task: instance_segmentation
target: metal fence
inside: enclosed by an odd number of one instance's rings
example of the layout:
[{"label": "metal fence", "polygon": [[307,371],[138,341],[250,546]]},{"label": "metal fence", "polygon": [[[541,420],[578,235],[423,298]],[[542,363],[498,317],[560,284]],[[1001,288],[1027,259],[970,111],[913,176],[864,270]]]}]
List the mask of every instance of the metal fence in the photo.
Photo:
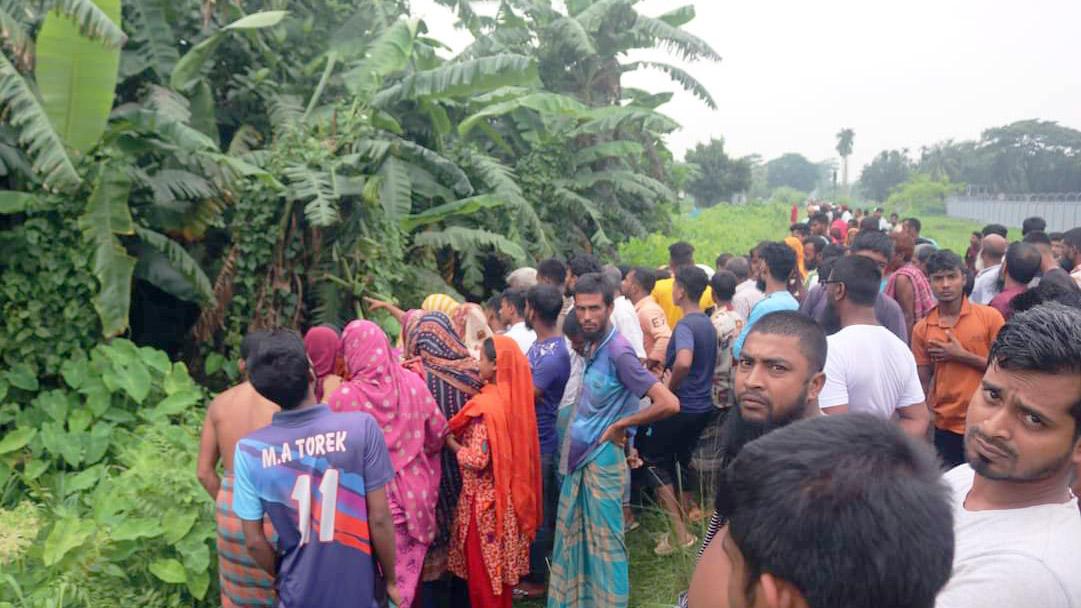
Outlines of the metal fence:
[{"label": "metal fence", "polygon": [[1025,218],[1036,216],[1045,218],[1048,232],[1061,232],[1076,227],[1081,227],[1081,193],[1023,194],[993,194],[974,191],[949,197],[946,202],[947,216],[970,219],[986,223],[999,223],[1007,226],[1020,227]]}]

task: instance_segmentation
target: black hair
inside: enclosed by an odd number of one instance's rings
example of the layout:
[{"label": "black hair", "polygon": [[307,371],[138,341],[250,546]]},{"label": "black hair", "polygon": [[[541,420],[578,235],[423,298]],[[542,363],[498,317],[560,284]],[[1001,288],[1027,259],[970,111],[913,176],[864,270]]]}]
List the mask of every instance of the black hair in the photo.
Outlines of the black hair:
[{"label": "black hair", "polygon": [[912,229],[918,234],[922,231],[922,225],[921,221],[917,218],[913,217],[909,217],[902,220],[902,225],[908,225]]},{"label": "black hair", "polygon": [[586,253],[582,253],[576,255],[569,260],[569,269],[571,274],[576,277],[581,277],[586,274],[593,273],[599,273],[601,269],[601,265],[595,256]]},{"label": "black hair", "polygon": [[539,263],[537,269],[537,276],[538,280],[544,280],[556,285],[564,285],[567,273],[567,267],[562,261],[556,258],[547,258]]},{"label": "black hair", "polygon": [[488,337],[482,344],[483,355],[490,361],[495,362],[497,358],[497,353],[495,345],[494,338]]},{"label": "black hair", "polygon": [[811,216],[808,224],[825,224],[828,228],[831,222],[829,215],[823,212],[818,212]]},{"label": "black hair", "polygon": [[809,245],[814,245],[817,253],[821,253],[830,243],[829,240],[824,237],[815,235],[816,236],[810,236],[802,240],[802,243],[805,247]]},{"label": "black hair", "polygon": [[573,311],[564,317],[562,330],[565,337],[569,339],[577,337],[582,335],[581,327],[577,319],[577,316]]},{"label": "black hair", "polygon": [[935,246],[929,243],[925,243],[921,244],[917,244],[914,249],[913,258],[922,264],[926,264],[930,257],[937,249]]},{"label": "black hair", "polygon": [[257,349],[261,341],[267,336],[268,332],[264,330],[256,330],[250,332],[243,337],[240,344],[239,353],[240,357],[246,361]]},{"label": "black hair", "polygon": [[807,361],[812,375],[822,371],[826,362],[827,350],[827,341],[825,332],[815,320],[803,313],[796,311],[777,311],[765,315],[752,325],[748,335],[756,333],[787,336],[797,338],[801,353]]},{"label": "black hair", "polygon": [[1081,227],[1077,227],[1069,230],[1064,233],[1062,239],[1065,244],[1070,246],[1077,250],[1081,250]]},{"label": "black hair", "polygon": [[656,281],[656,274],[652,269],[640,266],[636,266],[631,269],[633,273],[633,282],[640,286],[645,294],[649,294],[653,291]]},{"label": "black hair", "polygon": [[724,269],[733,273],[740,282],[746,281],[750,275],[750,264],[746,258],[742,256],[736,256],[727,261]]},{"label": "black hair", "polygon": [[861,234],[880,232],[880,226],[879,219],[871,215],[868,215],[859,222],[859,229]]},{"label": "black hair", "polygon": [[936,273],[945,271],[954,270],[965,271],[965,263],[957,254],[950,250],[946,249],[942,250],[937,250],[927,259],[927,274],[930,276]]},{"label": "black hair", "polygon": [[1041,244],[1051,246],[1051,239],[1046,232],[1037,230],[1038,231],[1032,231],[1024,235],[1022,242],[1037,245]]},{"label": "black hair", "polygon": [[[1013,316],[1010,321],[1000,330],[990,350],[989,360],[1002,369],[1073,375],[1081,374],[1081,310],[1055,302],[1049,302]],[[1074,440],[1081,436],[1081,394],[1078,394],[1069,412],[1075,421]]]},{"label": "black hair", "polygon": [[677,266],[694,265],[694,246],[684,241],[679,241],[668,246],[670,266]]},{"label": "black hair", "polygon": [[485,303],[485,307],[493,311],[498,311],[501,305],[503,297],[502,293],[496,293],[488,299]]},{"label": "black hair", "polygon": [[797,264],[795,252],[785,244],[781,242],[768,242],[758,248],[758,255],[765,263],[772,277],[777,281],[786,282]]},{"label": "black hair", "polygon": [[1005,272],[1017,282],[1026,285],[1033,280],[1040,270],[1042,262],[1042,255],[1036,246],[1030,243],[1016,242],[1009,245],[1005,256],[1006,264]]},{"label": "black hair", "polygon": [[954,549],[953,515],[950,497],[931,448],[905,436],[895,425],[865,413],[842,416],[821,416],[795,422],[747,444],[721,477],[724,503],[719,510],[729,514],[728,536],[742,554],[746,572],[745,587],[749,589],[764,571],[795,586],[810,606],[896,606],[933,608],[937,594],[950,579]]},{"label": "black hair", "polygon": [[797,232],[804,237],[808,236],[810,232],[809,225],[806,223],[795,223],[790,226],[790,232]]},{"label": "black hair", "polygon": [[610,282],[603,277],[598,271],[593,273],[588,273],[579,277],[574,290],[576,296],[580,294],[599,294],[603,296],[604,305],[609,306],[613,305],[614,299],[614,289]]},{"label": "black hair", "polygon": [[1033,216],[1034,217],[1029,217],[1023,220],[1022,227],[1022,236],[1024,236],[1031,232],[1038,231],[1042,232],[1046,230],[1047,224],[1043,217]]},{"label": "black hair", "polygon": [[679,284],[684,290],[689,298],[695,302],[699,301],[708,284],[708,278],[704,270],[693,265],[680,267],[676,270],[675,277],[675,282]]},{"label": "black hair", "polygon": [[847,295],[857,306],[870,307],[874,305],[879,293],[882,275],[876,263],[868,258],[856,255],[842,257],[833,263],[829,280],[844,283]]},{"label": "black hair", "polygon": [[710,284],[712,291],[712,296],[715,302],[728,302],[732,300],[734,296],[736,288],[739,282],[735,274],[727,270],[717,270],[710,279]]},{"label": "black hair", "polygon": [[892,260],[894,252],[894,244],[887,234],[881,231],[876,230],[872,231],[865,231],[861,229],[853,241],[850,249],[852,253],[856,253],[860,251],[872,251],[880,254],[884,256],[886,260]]},{"label": "black hair", "polygon": [[628,264],[620,264],[616,266],[620,272],[621,278],[626,278],[627,274],[628,274],[632,267]]},{"label": "black hair", "polygon": [[260,395],[279,406],[284,410],[294,409],[302,403],[308,394],[311,365],[302,338],[294,330],[276,329],[266,333],[259,341],[258,346],[249,356],[246,361],[247,371],[252,385]]},{"label": "black hair", "polygon": [[561,290],[553,285],[543,284],[539,284],[530,288],[527,293],[527,301],[533,310],[545,324],[553,324],[557,321],[563,305],[562,294]]},{"label": "black hair", "polygon": [[501,293],[501,301],[506,301],[516,310],[519,317],[524,317],[525,312],[526,294],[526,290],[518,288],[508,288]]},{"label": "black hair", "polygon": [[996,234],[1001,236],[1004,238],[1008,238],[1008,229],[1006,226],[999,224],[989,224],[984,226],[981,232],[981,236],[985,237],[991,234]]},{"label": "black hair", "polygon": [[1048,234],[1051,241],[1062,241],[1064,238],[1064,232],[1052,232]]},{"label": "black hair", "polygon": [[715,268],[724,268],[728,261],[733,258],[733,255],[728,253],[720,253],[715,260]]},{"label": "black hair", "polygon": [[823,248],[820,255],[822,261],[840,257],[845,255],[848,249],[842,244],[829,243]]},{"label": "black hair", "polygon": [[1081,291],[1074,286],[1072,282],[1062,283],[1054,281],[1042,280],[1037,286],[1019,294],[1010,301],[1010,308],[1016,314],[1048,302],[1056,302],[1071,307],[1081,309]]}]

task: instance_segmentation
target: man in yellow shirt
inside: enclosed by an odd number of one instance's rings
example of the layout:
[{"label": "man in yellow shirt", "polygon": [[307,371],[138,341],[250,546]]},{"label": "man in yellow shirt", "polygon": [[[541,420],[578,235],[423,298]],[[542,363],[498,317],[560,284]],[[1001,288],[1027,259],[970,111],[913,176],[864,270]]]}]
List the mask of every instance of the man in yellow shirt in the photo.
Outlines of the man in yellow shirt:
[{"label": "man in yellow shirt", "polygon": [[[651,294],[656,303],[664,310],[669,327],[675,327],[676,323],[683,317],[683,311],[674,303],[672,293],[674,278],[658,279]],[[670,274],[674,277],[678,268],[694,265],[694,247],[689,243],[680,241],[669,246],[669,266]],[[700,310],[706,310],[714,306],[711,290],[708,285],[699,302]]]}]

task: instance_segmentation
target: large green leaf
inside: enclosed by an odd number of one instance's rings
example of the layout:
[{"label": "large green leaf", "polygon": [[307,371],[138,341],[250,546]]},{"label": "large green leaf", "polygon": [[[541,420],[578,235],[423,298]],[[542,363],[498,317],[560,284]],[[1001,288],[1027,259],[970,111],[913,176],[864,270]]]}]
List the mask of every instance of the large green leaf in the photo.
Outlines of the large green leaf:
[{"label": "large green leaf", "polygon": [[720,61],[721,57],[706,41],[677,27],[671,25],[663,19],[653,18],[638,14],[633,30],[637,33],[648,36],[668,50],[679,55],[684,61],[695,61],[701,59],[713,61]]},{"label": "large green leaf", "polygon": [[505,114],[521,108],[527,108],[542,114],[551,114],[575,117],[585,115],[587,107],[570,97],[556,93],[542,92],[536,92],[488,106],[468,117],[459,124],[458,130],[460,135],[466,136],[476,124],[480,120]]},{"label": "large green leaf", "polygon": [[481,195],[455,201],[427,209],[423,212],[402,218],[401,225],[404,231],[409,232],[419,227],[441,222],[451,217],[472,215],[482,210],[490,209],[504,205],[508,202],[496,195],[488,194]]},{"label": "large green leaf", "polygon": [[82,181],[65,149],[64,142],[54,129],[47,114],[25,79],[20,75],[4,53],[0,53],[0,104],[5,106],[8,119],[18,133],[18,140],[32,160],[32,171],[42,179],[46,189],[67,192],[76,189]]},{"label": "large green leaf", "polygon": [[168,0],[142,0],[136,4],[137,19],[140,23],[138,35],[144,39],[145,43],[142,53],[148,56],[150,65],[158,77],[160,82],[166,82],[179,59],[179,53],[176,47],[177,38],[169,22],[167,14]]},{"label": "large green leaf", "polygon": [[413,53],[413,45],[417,30],[416,21],[403,19],[396,22],[380,34],[371,44],[366,51],[364,59],[343,75],[343,80],[350,92],[359,97],[366,99],[378,89],[384,77],[406,68]]},{"label": "large green leaf", "polygon": [[0,442],[0,455],[15,451],[22,448],[27,445],[32,438],[36,435],[37,430],[31,427],[21,427],[12,430],[4,435]]},{"label": "large green leaf", "polygon": [[524,263],[527,257],[525,251],[517,244],[503,236],[482,229],[468,228],[457,226],[452,226],[442,230],[424,232],[414,236],[414,245],[419,246],[437,248],[448,247],[459,252],[468,252],[483,248],[492,247],[496,253],[509,257],[516,263]]},{"label": "large green leaf", "polygon": [[32,208],[38,203],[37,197],[32,194],[26,192],[12,191],[0,191],[0,215],[9,214],[20,213]]},{"label": "large green leaf", "polygon": [[264,11],[244,17],[228,25],[197,44],[180,59],[173,70],[170,79],[170,86],[177,90],[187,90],[198,81],[207,62],[229,31],[257,29],[275,26],[283,19],[288,11]]},{"label": "large green leaf", "polygon": [[406,77],[401,82],[379,92],[373,97],[373,105],[384,107],[403,99],[465,97],[507,86],[517,85],[528,86],[539,83],[536,63],[532,58],[522,55],[502,54],[448,64],[429,70],[420,71]]},{"label": "large green leaf", "polygon": [[575,164],[579,166],[592,163],[605,158],[613,158],[634,159],[640,157],[644,151],[643,145],[635,141],[623,140],[617,140],[596,144],[580,150],[575,154]]},{"label": "large green leaf", "polygon": [[683,69],[666,63],[647,61],[640,61],[624,66],[624,71],[631,71],[639,69],[654,69],[664,72],[674,81],[680,85],[687,91],[704,102],[710,109],[717,110],[717,104],[705,86]]},{"label": "large green leaf", "polygon": [[339,218],[338,205],[338,196],[334,189],[334,183],[331,175],[321,170],[302,165],[291,165],[284,170],[285,174],[291,185],[289,196],[294,200],[306,202],[304,211],[307,218],[313,225],[323,227],[330,226],[338,222]]},{"label": "large green leaf", "polygon": [[[37,37],[37,54],[35,78],[44,108],[56,131],[69,146],[85,154],[97,144],[105,129],[114,98],[120,58],[120,47],[110,48],[95,40],[80,35],[79,27],[72,17],[56,12],[49,12]],[[120,21],[120,0],[94,0],[106,18],[116,23]],[[94,5],[88,0],[82,0],[85,4]]]},{"label": "large green leaf", "polygon": [[95,527],[92,521],[81,520],[70,517],[66,517],[57,521],[45,541],[43,556],[44,565],[48,567],[56,564],[69,552],[85,543],[94,531]]},{"label": "large green leaf", "polygon": [[[51,0],[50,4],[54,10],[74,20],[79,32],[85,37],[99,42],[109,47],[118,49],[123,46],[127,39],[120,26],[120,18],[119,14],[120,0]],[[113,7],[115,3],[115,13]]]},{"label": "large green leaf", "polygon": [[201,267],[181,244],[160,233],[136,225],[135,230],[141,241],[166,257],[171,266],[187,280],[193,288],[196,295],[198,303],[205,305],[213,305],[215,301],[213,285]]},{"label": "large green leaf", "polygon": [[135,232],[128,204],[130,181],[124,172],[105,164],[99,171],[85,210],[78,221],[81,230],[94,249],[93,270],[100,286],[94,300],[95,307],[101,320],[105,338],[122,334],[128,328],[128,317],[131,295],[131,283],[136,260],[127,254],[115,235],[131,235]]},{"label": "large green leaf", "polygon": [[379,172],[381,182],[379,195],[381,204],[388,218],[395,220],[402,218],[410,213],[412,205],[411,195],[412,187],[409,171],[404,162],[394,157],[388,157],[383,162]]},{"label": "large green leaf", "polygon": [[151,573],[164,582],[174,584],[181,584],[186,582],[187,578],[185,568],[178,560],[170,558],[156,560],[150,564],[149,569]]},{"label": "large green leaf", "polygon": [[28,31],[27,27],[17,15],[18,6],[12,6],[7,2],[0,2],[0,38],[5,46],[11,51],[19,65],[24,69],[28,68],[32,63],[33,49],[33,41]]}]

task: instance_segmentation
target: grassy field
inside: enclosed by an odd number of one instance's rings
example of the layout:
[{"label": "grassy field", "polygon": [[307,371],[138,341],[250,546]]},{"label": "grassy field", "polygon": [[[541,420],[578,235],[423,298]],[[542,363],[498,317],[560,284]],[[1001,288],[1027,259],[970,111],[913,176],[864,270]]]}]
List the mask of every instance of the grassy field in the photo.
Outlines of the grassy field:
[{"label": "grassy field", "polygon": [[[696,247],[696,262],[712,265],[719,253],[745,254],[761,240],[779,240],[788,235],[790,207],[778,204],[734,206],[722,204],[695,214],[682,214],[673,220],[673,233],[668,235],[654,234],[642,239],[633,239],[623,244],[619,250],[624,262],[637,265],[657,266],[668,262],[667,245],[678,240],[686,240]],[[961,256],[967,250],[970,232],[981,227],[982,223],[941,216],[920,217],[923,227],[922,234],[937,241],[941,247],[952,249]]]}]

